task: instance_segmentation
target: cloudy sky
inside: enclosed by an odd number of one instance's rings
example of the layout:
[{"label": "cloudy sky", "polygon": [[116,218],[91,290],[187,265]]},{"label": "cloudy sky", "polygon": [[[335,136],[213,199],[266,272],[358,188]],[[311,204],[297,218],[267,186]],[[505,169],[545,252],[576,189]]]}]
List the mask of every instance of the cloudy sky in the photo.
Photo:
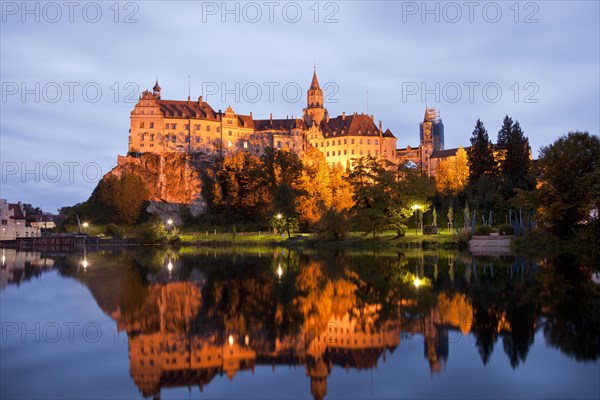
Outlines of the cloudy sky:
[{"label": "cloudy sky", "polygon": [[447,148],[467,145],[476,120],[481,118],[494,141],[502,119],[506,113],[521,123],[537,157],[540,148],[573,129],[599,134],[600,84],[600,9],[598,1],[414,2],[409,1],[247,2],[138,1],[134,2],[3,2],[0,40],[1,112],[1,198],[40,205],[47,211],[86,200],[98,181],[116,163],[117,155],[127,153],[129,115],[140,92],[151,88],[158,75],[165,99],[184,99],[201,95],[217,110],[231,106],[237,113],[253,112],[254,118],[301,116],[314,64],[326,96],[326,105],[331,115],[356,112],[372,114],[398,137],[398,147],[418,145],[418,129],[426,104],[439,110],[445,126]]}]

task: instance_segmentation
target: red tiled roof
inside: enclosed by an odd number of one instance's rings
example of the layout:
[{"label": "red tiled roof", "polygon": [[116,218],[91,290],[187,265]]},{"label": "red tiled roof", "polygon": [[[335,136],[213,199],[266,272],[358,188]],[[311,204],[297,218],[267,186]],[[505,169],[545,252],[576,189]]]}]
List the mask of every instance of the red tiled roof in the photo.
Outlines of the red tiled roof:
[{"label": "red tiled roof", "polygon": [[182,118],[186,119],[191,118],[199,118],[213,120],[217,120],[217,114],[208,103],[204,102],[200,103],[200,104],[196,101],[161,100],[157,100],[156,102],[165,117],[174,118]]},{"label": "red tiled roof", "polygon": [[325,137],[334,136],[346,136],[350,135],[357,136],[355,135],[366,136],[379,136],[379,130],[369,115],[358,115],[340,116],[331,118],[327,121],[323,120],[321,123],[321,129]]}]

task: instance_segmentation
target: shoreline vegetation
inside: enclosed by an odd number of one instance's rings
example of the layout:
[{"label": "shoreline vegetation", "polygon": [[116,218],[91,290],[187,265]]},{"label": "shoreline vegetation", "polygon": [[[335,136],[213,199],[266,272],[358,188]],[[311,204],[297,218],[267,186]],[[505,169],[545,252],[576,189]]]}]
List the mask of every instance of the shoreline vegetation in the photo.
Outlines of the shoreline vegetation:
[{"label": "shoreline vegetation", "polygon": [[[403,237],[398,237],[395,231],[385,231],[375,237],[361,232],[350,232],[343,238],[335,240],[323,240],[315,233],[296,233],[289,238],[284,234],[276,234],[271,231],[251,232],[238,232],[233,228],[228,232],[213,230],[174,229],[171,236],[158,241],[146,241],[137,235],[110,236],[100,233],[105,230],[103,226],[96,226],[87,234],[100,238],[100,245],[115,246],[123,245],[144,246],[148,245],[170,247],[199,247],[203,246],[224,247],[248,247],[255,246],[282,247],[303,249],[360,250],[380,251],[404,249],[439,250],[461,250],[468,249],[468,236],[458,235],[455,230],[441,229],[439,233],[430,235],[419,233],[409,229]],[[576,239],[564,240],[540,231],[523,236],[512,236],[511,253],[523,255],[551,255],[563,253],[586,253],[598,258],[600,251],[595,243]],[[122,240],[122,244],[110,243],[110,238],[117,241]],[[67,231],[73,232],[74,228]]]}]

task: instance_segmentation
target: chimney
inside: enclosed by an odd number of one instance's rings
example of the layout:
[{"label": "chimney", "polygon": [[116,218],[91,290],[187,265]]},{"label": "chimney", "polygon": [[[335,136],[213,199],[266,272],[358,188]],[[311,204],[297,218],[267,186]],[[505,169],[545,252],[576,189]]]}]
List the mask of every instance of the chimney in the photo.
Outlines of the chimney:
[{"label": "chimney", "polygon": [[191,99],[191,98],[189,95],[187,99],[187,103],[189,106]]},{"label": "chimney", "polygon": [[252,112],[249,113],[249,114],[249,115],[252,120],[253,116]]},{"label": "chimney", "polygon": [[354,112],[354,116],[358,115],[357,114],[357,112]]},{"label": "chimney", "polygon": [[379,130],[381,134],[382,132],[382,122],[380,119],[379,124]]},{"label": "chimney", "polygon": [[342,120],[345,120],[346,115],[345,112],[342,112]]},{"label": "chimney", "polygon": [[203,97],[201,96],[198,97],[198,102],[199,106],[201,105],[203,101]]},{"label": "chimney", "polygon": [[270,120],[272,123],[272,113],[270,113]]}]

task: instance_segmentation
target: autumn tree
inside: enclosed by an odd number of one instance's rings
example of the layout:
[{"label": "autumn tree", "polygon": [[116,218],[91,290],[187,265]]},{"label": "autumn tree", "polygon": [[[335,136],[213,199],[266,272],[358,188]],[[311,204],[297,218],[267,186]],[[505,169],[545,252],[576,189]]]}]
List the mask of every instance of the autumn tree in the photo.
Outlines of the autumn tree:
[{"label": "autumn tree", "polygon": [[445,159],[441,159],[439,162],[436,174],[436,185],[439,192],[449,195],[462,190],[467,183],[469,176],[469,169],[467,157],[467,152],[460,146],[454,157],[450,157]]},{"label": "autumn tree", "polygon": [[330,170],[324,155],[320,151],[310,146],[305,153],[303,160],[303,166],[302,175],[298,187],[298,194],[296,201],[298,210],[301,220],[309,225],[314,226],[331,205],[332,201],[332,192],[330,184]]}]

